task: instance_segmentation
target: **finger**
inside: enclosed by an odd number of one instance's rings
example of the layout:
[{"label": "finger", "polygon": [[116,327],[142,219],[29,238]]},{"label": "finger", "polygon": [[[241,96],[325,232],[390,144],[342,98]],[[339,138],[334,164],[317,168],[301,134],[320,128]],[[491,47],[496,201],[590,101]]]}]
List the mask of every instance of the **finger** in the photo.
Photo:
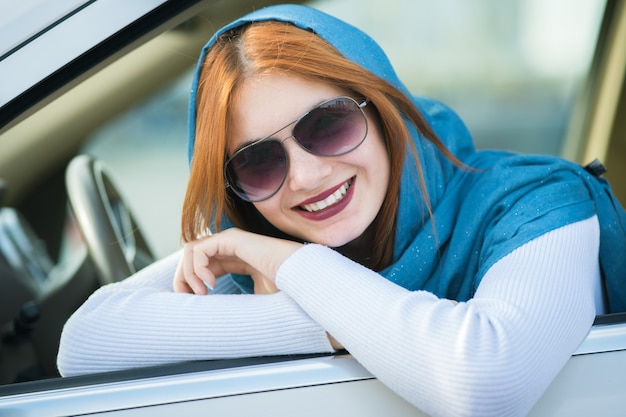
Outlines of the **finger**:
[{"label": "finger", "polygon": [[173,288],[174,292],[179,293],[195,294],[192,288],[184,281],[175,281],[173,284]]},{"label": "finger", "polygon": [[197,276],[194,270],[194,257],[195,253],[194,248],[197,245],[194,243],[187,243],[184,248],[183,257],[181,261],[180,268],[182,273],[178,281],[183,288],[188,287],[191,293],[202,295],[206,295],[208,291],[206,286],[203,282],[200,277]]},{"label": "finger", "polygon": [[185,257],[183,256],[179,262],[177,267],[175,273],[173,281],[173,288],[174,292],[183,293],[194,293],[193,289],[188,285],[184,277],[183,268]]},{"label": "finger", "polygon": [[[210,240],[209,238],[193,246],[191,261],[189,266],[191,269],[194,277],[201,281],[205,287],[209,287],[212,291],[214,289],[216,282],[216,277],[223,274],[222,268],[218,262],[212,262],[212,258],[214,254]],[[192,283],[188,280],[191,285]]]}]

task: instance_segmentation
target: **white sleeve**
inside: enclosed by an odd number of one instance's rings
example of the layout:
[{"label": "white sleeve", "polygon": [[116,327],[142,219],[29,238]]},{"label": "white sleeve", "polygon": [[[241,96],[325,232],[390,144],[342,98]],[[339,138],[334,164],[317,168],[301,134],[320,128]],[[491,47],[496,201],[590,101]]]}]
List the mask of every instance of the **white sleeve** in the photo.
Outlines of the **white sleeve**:
[{"label": "white sleeve", "polygon": [[62,334],[57,362],[60,373],[65,376],[93,373],[176,362],[194,360],[321,352],[332,352],[325,330],[315,322],[285,293],[266,295],[225,295],[221,294],[202,296],[172,292],[172,279],[182,252],[178,252],[146,268],[127,280],[102,287],[83,304],[66,323]]},{"label": "white sleeve", "polygon": [[527,243],[496,263],[483,278],[473,300],[456,304],[424,291],[407,291],[369,270],[320,245],[308,245],[296,252],[278,269],[277,286],[292,297],[302,308],[350,351],[354,357],[386,385],[425,412],[432,415],[516,416],[526,415],[589,331],[595,316],[594,285],[599,278],[599,225],[595,217],[557,229]]}]

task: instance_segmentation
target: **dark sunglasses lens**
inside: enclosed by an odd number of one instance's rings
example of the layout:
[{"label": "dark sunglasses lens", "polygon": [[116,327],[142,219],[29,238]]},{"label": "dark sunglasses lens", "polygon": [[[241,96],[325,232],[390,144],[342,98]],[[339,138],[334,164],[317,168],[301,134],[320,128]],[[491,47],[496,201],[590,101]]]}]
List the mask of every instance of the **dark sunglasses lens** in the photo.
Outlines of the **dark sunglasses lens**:
[{"label": "dark sunglasses lens", "polygon": [[236,153],[227,165],[226,170],[231,187],[243,198],[250,201],[259,201],[267,198],[280,188],[286,176],[287,170],[287,159],[282,144],[276,140],[267,140],[255,144]]},{"label": "dark sunglasses lens", "polygon": [[325,156],[335,156],[344,154],[353,150],[363,142],[367,133],[367,124],[364,114],[356,102],[348,98],[341,97],[327,102],[312,110],[297,123],[294,127],[293,135],[300,144],[314,154]]}]

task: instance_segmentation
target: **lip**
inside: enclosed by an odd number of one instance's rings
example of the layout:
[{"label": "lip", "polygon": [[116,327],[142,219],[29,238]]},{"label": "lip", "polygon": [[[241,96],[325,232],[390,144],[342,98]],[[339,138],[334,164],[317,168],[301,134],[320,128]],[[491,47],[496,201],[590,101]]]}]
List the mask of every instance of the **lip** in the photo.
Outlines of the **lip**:
[{"label": "lip", "polygon": [[348,181],[344,181],[334,187],[323,192],[315,196],[301,202],[296,205],[296,207],[297,207],[314,203],[321,201],[325,199],[334,193],[346,183]]},{"label": "lip", "polygon": [[346,181],[341,183],[336,186],[302,202],[293,208],[299,215],[307,219],[318,221],[324,220],[334,216],[344,210],[345,208],[350,202],[354,194],[356,180],[356,176],[351,179],[351,184],[347,191],[347,192],[343,199],[337,203],[324,209],[314,212],[309,212],[300,208],[300,206],[317,202],[326,198],[332,194],[344,185]]}]

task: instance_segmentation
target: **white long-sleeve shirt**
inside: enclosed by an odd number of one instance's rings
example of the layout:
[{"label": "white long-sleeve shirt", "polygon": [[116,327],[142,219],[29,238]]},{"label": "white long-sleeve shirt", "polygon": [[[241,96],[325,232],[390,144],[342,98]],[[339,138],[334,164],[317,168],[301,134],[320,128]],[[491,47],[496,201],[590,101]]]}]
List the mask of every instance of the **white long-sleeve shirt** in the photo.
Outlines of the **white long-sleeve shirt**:
[{"label": "white long-sleeve shirt", "polygon": [[422,410],[433,415],[524,415],[529,411],[589,331],[595,315],[602,310],[598,256],[599,244],[599,225],[595,217],[557,229],[527,243],[497,262],[484,276],[474,297],[469,301],[455,304],[424,291],[408,291],[326,247],[310,244],[296,251],[279,269],[276,282],[281,292],[269,295],[244,295],[238,294],[201,296],[172,293],[172,279],[181,254],[175,253],[122,282],[108,285],[95,292],[67,323],[62,336],[58,360],[59,371],[65,376],[191,360],[332,351],[326,332],[331,334],[348,349],[353,356],[386,385]]}]

